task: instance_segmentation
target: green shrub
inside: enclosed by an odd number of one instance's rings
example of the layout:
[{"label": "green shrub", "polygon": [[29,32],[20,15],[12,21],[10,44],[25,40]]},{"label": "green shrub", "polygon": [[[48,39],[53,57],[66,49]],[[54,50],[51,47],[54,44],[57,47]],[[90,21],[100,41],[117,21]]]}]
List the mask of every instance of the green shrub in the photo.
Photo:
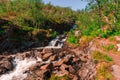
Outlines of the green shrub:
[{"label": "green shrub", "polygon": [[24,26],[23,25],[22,30],[29,32],[29,31],[33,31],[35,29],[32,27]]},{"label": "green shrub", "polygon": [[59,32],[53,31],[50,33],[50,37],[54,38],[55,37],[59,34],[57,33]]},{"label": "green shrub", "polygon": [[4,31],[6,30],[2,29],[0,30],[0,34],[2,34],[6,32]]},{"label": "green shrub", "polygon": [[104,56],[107,61],[112,61],[112,58],[106,55]]},{"label": "green shrub", "polygon": [[107,46],[107,50],[110,51],[108,50],[113,50],[115,46],[111,44]]},{"label": "green shrub", "polygon": [[67,40],[69,42],[67,43],[76,44],[78,43],[78,38],[73,35],[70,35]]}]

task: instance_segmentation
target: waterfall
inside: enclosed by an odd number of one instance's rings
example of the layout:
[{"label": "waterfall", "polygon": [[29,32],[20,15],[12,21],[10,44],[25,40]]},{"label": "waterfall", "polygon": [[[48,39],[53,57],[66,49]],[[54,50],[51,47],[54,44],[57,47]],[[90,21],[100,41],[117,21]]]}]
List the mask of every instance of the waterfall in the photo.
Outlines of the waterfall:
[{"label": "waterfall", "polygon": [[[9,73],[4,74],[0,76],[0,80],[24,80],[27,76],[28,73],[25,72],[30,70],[29,69],[31,66],[36,64],[38,60],[39,62],[40,60],[41,64],[43,63],[47,63],[51,62],[49,60],[47,61],[42,61],[42,59],[38,58],[37,59],[33,58],[28,58],[22,59],[20,53],[18,56],[17,55],[13,61],[13,64],[15,68],[14,70],[9,72]],[[58,36],[49,42],[48,46],[44,47],[40,47],[43,48],[62,48],[62,47],[64,43],[67,39],[67,36],[63,35],[60,35]],[[76,28],[76,25],[75,25],[71,28],[74,29]]]},{"label": "waterfall", "polygon": [[49,42],[49,45],[44,48],[62,48],[63,45],[67,38],[68,37],[61,37],[64,35],[60,35],[56,37],[56,38]]}]

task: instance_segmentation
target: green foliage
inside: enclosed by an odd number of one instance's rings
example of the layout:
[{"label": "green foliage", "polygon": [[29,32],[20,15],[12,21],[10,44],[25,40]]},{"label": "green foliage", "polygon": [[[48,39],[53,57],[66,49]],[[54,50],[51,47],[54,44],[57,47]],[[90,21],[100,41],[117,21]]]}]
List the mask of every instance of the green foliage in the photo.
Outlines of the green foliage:
[{"label": "green foliage", "polygon": [[106,51],[112,51],[110,50],[114,51],[115,49],[115,45],[111,44],[104,46],[101,47]]},{"label": "green foliage", "polygon": [[50,37],[55,38],[58,34],[58,32],[54,31],[52,31],[50,35]]},{"label": "green foliage", "polygon": [[[52,38],[56,37],[59,33],[57,31],[58,28],[58,30],[65,25],[69,27],[71,27],[73,24],[76,18],[76,12],[71,9],[68,7],[64,8],[56,6],[54,6],[50,4],[45,4],[41,1],[43,0],[1,0],[0,3],[0,18],[6,20],[11,23],[7,24],[4,25],[8,25],[6,27],[4,30],[0,28],[0,34],[1,34],[5,33],[5,29],[6,29],[13,25],[20,28],[20,29],[16,31],[14,36],[19,35],[24,35],[21,37],[28,36],[32,37],[32,39],[35,38],[35,40],[44,41],[46,37],[47,38]],[[50,26],[54,26],[51,28],[56,28],[51,32],[49,32],[49,29],[52,27]],[[41,30],[41,29],[45,30],[45,33],[41,33],[39,30]],[[14,40],[18,37],[12,37],[11,40]],[[35,29],[39,29],[38,30],[38,31],[39,32],[35,32]],[[20,40],[22,40],[19,37],[17,38]],[[64,28],[62,28],[62,29],[64,33]],[[0,24],[1,26],[1,22],[0,20]],[[59,26],[60,24],[60,27]],[[57,28],[56,27],[57,25]],[[32,33],[33,32],[35,33]]]},{"label": "green foliage", "polygon": [[109,36],[113,35],[114,31],[106,30],[106,32],[101,33],[101,37],[103,38],[107,38]]},{"label": "green foliage", "polygon": [[78,43],[78,38],[73,35],[70,35],[67,40],[69,42],[67,43],[76,44]]},{"label": "green foliage", "polygon": [[107,61],[113,61],[112,58],[106,55],[104,56]]},{"label": "green foliage", "polygon": [[[99,0],[95,1],[93,0],[93,2],[91,1],[87,1],[89,2],[85,10],[78,12],[79,13],[77,19],[77,24],[79,28],[82,32],[82,35],[91,36],[98,36],[104,38],[106,38],[113,35],[120,35],[120,17],[119,19],[120,15],[119,14],[120,12],[119,7],[120,9],[119,3],[120,5],[120,1],[116,0],[117,3],[114,3],[115,0]],[[107,31],[104,30],[104,26],[108,25],[106,26],[108,26]],[[100,30],[101,28],[101,32]]]},{"label": "green foliage", "polygon": [[23,30],[27,32],[32,31],[35,29],[32,27],[31,27],[26,26],[22,27],[22,31]]},{"label": "green foliage", "polygon": [[116,47],[113,45],[108,45],[107,48],[108,52],[110,50],[112,50]]},{"label": "green foliage", "polygon": [[5,32],[5,30],[4,29],[0,29],[0,34],[6,33]]}]

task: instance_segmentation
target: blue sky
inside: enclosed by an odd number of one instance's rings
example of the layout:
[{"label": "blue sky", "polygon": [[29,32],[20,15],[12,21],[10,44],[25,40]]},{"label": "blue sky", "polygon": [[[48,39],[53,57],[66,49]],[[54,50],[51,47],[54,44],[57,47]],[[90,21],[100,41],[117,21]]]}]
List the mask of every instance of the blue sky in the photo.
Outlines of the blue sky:
[{"label": "blue sky", "polygon": [[45,4],[51,2],[51,4],[55,5],[55,6],[68,7],[72,8],[74,10],[81,9],[85,8],[85,7],[87,4],[87,2],[79,0],[42,0]]}]

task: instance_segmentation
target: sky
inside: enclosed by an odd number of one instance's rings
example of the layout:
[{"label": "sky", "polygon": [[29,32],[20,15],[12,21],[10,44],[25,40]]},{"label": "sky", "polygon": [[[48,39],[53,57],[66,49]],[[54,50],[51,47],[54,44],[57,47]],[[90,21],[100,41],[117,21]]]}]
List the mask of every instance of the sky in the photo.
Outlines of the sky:
[{"label": "sky", "polygon": [[87,2],[79,0],[42,0],[45,4],[49,3],[50,1],[52,5],[64,7],[69,7],[74,10],[76,10],[80,9],[80,10],[85,8],[85,7],[87,4]]}]

